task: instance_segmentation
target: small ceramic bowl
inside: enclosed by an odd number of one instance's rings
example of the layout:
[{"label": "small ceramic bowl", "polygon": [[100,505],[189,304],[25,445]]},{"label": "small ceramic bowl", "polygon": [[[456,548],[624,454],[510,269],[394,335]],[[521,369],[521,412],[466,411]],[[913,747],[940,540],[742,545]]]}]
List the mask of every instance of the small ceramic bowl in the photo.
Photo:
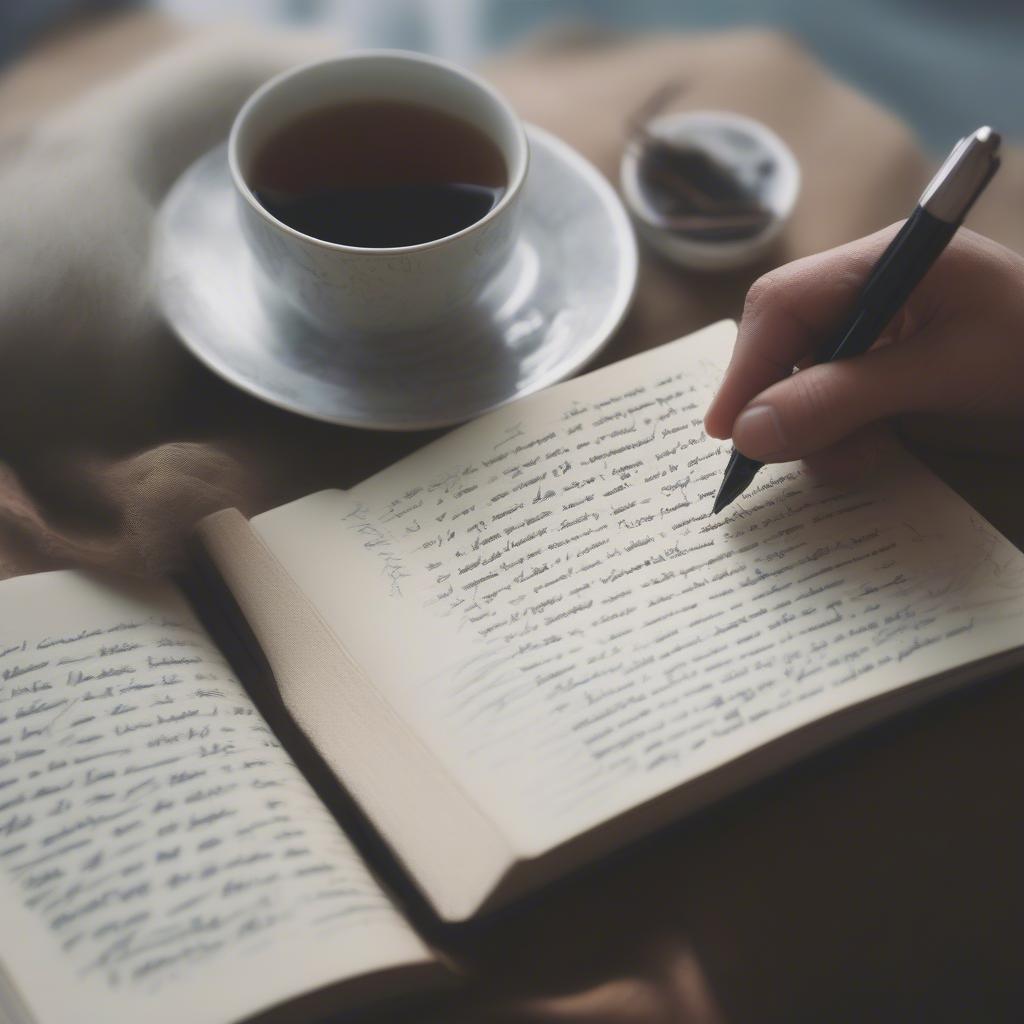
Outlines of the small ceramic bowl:
[{"label": "small ceramic bowl", "polygon": [[790,148],[770,129],[756,120],[730,112],[695,111],[663,114],[647,124],[648,133],[676,143],[697,145],[734,170],[741,180],[751,183],[761,204],[770,213],[765,226],[751,236],[725,239],[701,238],[657,226],[661,216],[651,201],[650,188],[643,179],[639,146],[631,145],[626,148],[620,165],[620,179],[623,196],[640,236],[666,258],[684,267],[703,270],[725,270],[752,262],[764,255],[779,235],[791,215],[799,192],[801,176],[798,163]]}]

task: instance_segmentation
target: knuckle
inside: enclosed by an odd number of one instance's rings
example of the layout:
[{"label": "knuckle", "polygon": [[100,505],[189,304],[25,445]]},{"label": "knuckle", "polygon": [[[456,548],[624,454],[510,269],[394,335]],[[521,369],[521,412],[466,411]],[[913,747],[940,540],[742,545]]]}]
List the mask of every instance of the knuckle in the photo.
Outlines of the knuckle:
[{"label": "knuckle", "polygon": [[748,291],[745,301],[743,317],[749,317],[764,308],[778,290],[781,282],[781,274],[776,270],[765,274],[755,280]]}]

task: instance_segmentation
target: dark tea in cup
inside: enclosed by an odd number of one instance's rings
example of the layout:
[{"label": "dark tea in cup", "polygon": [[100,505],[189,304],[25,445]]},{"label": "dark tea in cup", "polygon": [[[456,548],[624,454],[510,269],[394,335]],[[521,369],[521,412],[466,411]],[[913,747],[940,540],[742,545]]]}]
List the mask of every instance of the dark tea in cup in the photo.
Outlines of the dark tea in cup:
[{"label": "dark tea in cup", "polygon": [[417,245],[453,235],[480,220],[498,204],[508,184],[508,170],[498,146],[484,133],[459,117],[415,103],[381,99],[352,101],[307,112],[274,132],[253,156],[249,182],[258,201],[275,218],[303,234],[329,242],[364,248],[390,248]]}]

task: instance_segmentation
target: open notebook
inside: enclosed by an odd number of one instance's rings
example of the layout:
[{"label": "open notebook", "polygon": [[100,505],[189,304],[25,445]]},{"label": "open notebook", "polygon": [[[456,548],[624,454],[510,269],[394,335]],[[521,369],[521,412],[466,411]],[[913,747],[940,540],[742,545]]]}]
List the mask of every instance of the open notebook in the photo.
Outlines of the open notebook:
[{"label": "open notebook", "polygon": [[[727,361],[735,326],[722,324],[535,395],[460,428],[352,490],[317,493],[248,521],[229,509],[203,522],[200,539],[272,669],[286,707],[442,919],[460,921],[525,892],[868,724],[1024,658],[1024,557],[916,460],[898,448],[873,483],[848,492],[819,485],[791,465],[764,471],[754,487],[718,518],[709,514],[727,452],[701,432],[701,415]],[[318,1007],[344,1007],[434,983],[445,973],[289,759],[181,595],[168,586],[126,585],[70,572],[0,583],[0,1016],[57,1024],[76,1012],[97,1020],[228,1022],[277,1006],[284,1020],[302,996]]]}]

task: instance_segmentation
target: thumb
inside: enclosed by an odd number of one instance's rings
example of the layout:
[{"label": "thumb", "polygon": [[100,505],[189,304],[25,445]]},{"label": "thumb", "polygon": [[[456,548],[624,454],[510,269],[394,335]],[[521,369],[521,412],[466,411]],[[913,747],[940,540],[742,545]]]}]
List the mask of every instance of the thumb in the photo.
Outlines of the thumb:
[{"label": "thumb", "polygon": [[782,462],[798,459],[830,447],[866,425],[900,412],[925,410],[939,404],[943,377],[935,365],[922,365],[921,353],[916,345],[902,343],[883,346],[857,358],[812,366],[765,389],[741,411],[733,426],[733,445],[746,456],[764,462]]}]

